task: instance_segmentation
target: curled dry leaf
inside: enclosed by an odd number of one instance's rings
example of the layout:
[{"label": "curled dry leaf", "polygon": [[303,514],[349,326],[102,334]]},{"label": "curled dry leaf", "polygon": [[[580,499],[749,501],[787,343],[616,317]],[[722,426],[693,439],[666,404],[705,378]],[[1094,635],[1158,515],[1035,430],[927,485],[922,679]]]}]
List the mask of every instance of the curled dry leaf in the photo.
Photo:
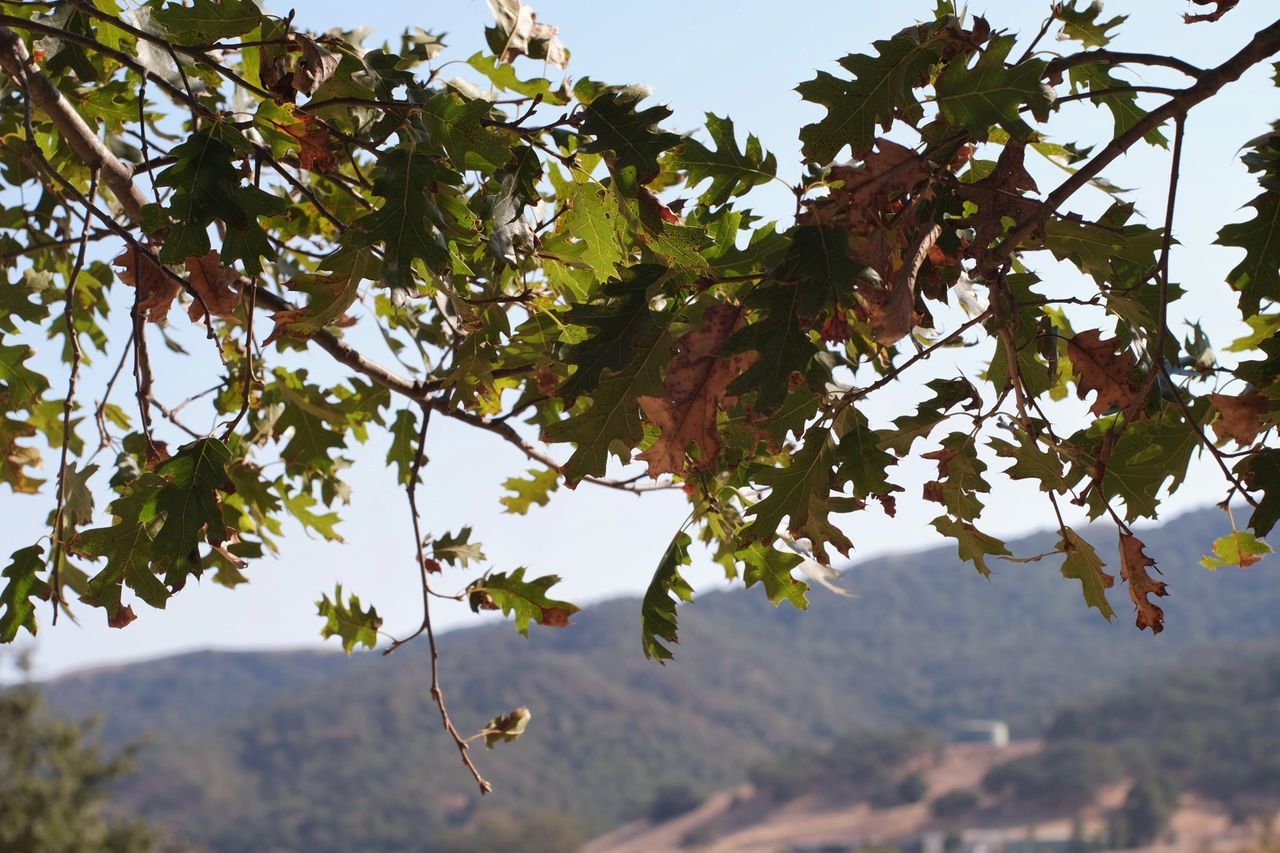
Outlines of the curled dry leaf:
[{"label": "curled dry leaf", "polygon": [[517,708],[505,715],[500,715],[493,718],[479,734],[484,736],[486,747],[491,749],[498,743],[514,741],[524,732],[531,718],[531,713],[528,708],[523,706]]},{"label": "curled dry leaf", "polygon": [[1155,568],[1155,561],[1144,552],[1145,544],[1132,534],[1120,532],[1121,577],[1128,584],[1129,594],[1137,609],[1136,625],[1141,629],[1150,628],[1155,635],[1163,631],[1163,609],[1150,600],[1149,596],[1163,597],[1168,595],[1167,586],[1164,582],[1154,580],[1148,572],[1148,568]]},{"label": "curled dry leaf", "polygon": [[126,605],[118,608],[115,612],[108,615],[107,627],[116,628],[124,628],[136,620],[137,616],[130,605]]},{"label": "curled dry leaf", "polygon": [[1074,336],[1068,343],[1068,356],[1078,377],[1077,396],[1083,401],[1089,392],[1097,392],[1097,397],[1089,412],[1096,416],[1104,415],[1112,406],[1128,408],[1137,403],[1141,389],[1128,378],[1137,365],[1136,356],[1126,348],[1117,351],[1118,343],[1117,339],[1103,339],[1099,330],[1085,330]]},{"label": "curled dry leaf", "polygon": [[311,38],[297,34],[292,34],[293,39],[301,46],[301,56],[292,76],[292,84],[295,90],[303,95],[310,96],[334,74],[340,62],[340,55],[329,50]]},{"label": "curled dry leaf", "polygon": [[1004,234],[1006,218],[1021,221],[1031,219],[1037,212],[1041,202],[1022,194],[1027,191],[1037,192],[1037,185],[1025,167],[1025,143],[1010,141],[1002,150],[995,168],[985,177],[971,183],[956,184],[956,196],[977,206],[977,211],[965,221],[974,230],[966,251],[972,257],[978,257],[990,244]]},{"label": "curled dry leaf", "polygon": [[144,247],[131,246],[113,260],[113,265],[118,267],[117,274],[121,282],[137,289],[138,309],[143,318],[155,323],[164,323],[168,313],[181,288],[179,280],[162,266],[152,251]]},{"label": "curled dry leaf", "polygon": [[1208,394],[1209,398],[1213,406],[1221,416],[1212,423],[1213,431],[1220,441],[1231,439],[1243,448],[1253,444],[1262,428],[1262,417],[1268,412],[1269,402],[1266,396],[1256,392],[1241,395]]},{"label": "curled dry leaf", "polygon": [[567,67],[569,53],[558,38],[558,27],[538,22],[537,16],[530,6],[518,0],[488,0],[496,21],[496,27],[487,28],[486,33],[491,50],[504,62],[510,63],[520,56],[527,56],[533,59],[541,59],[560,68]]},{"label": "curled dry leaf", "polygon": [[857,291],[876,342],[888,347],[909,335],[914,325],[914,309],[917,278],[921,267],[942,233],[941,225],[934,224],[925,229],[915,240],[904,255],[901,267],[894,271],[886,287],[884,278],[879,282],[860,280]]},{"label": "curled dry leaf", "polygon": [[232,287],[240,277],[236,272],[223,266],[217,250],[211,250],[203,256],[187,258],[184,263],[192,290],[200,297],[188,307],[188,315],[193,321],[200,320],[204,315],[206,309],[215,316],[234,316],[241,300],[241,293]]},{"label": "curled dry leaf", "polygon": [[686,450],[692,444],[699,448],[699,464],[704,467],[713,466],[721,447],[716,417],[729,385],[754,362],[757,356],[752,352],[721,356],[717,354],[723,343],[741,323],[741,308],[727,304],[716,304],[707,309],[701,327],[684,335],[676,342],[677,354],[667,368],[664,397],[641,396],[638,401],[647,418],[661,430],[660,438],[637,458],[647,461],[649,475],[655,477],[663,473],[683,474],[687,466]]},{"label": "curled dry leaf", "polygon": [[840,227],[849,232],[855,257],[877,273],[856,282],[860,313],[870,324],[875,341],[890,346],[908,335],[914,325],[915,286],[920,270],[942,234],[941,226],[931,223],[916,223],[912,217],[903,215],[904,208],[915,200],[927,197],[934,166],[912,149],[885,139],[878,139],[859,166],[840,165],[830,168],[828,179],[833,185],[826,196],[808,201],[800,219],[801,223]]}]

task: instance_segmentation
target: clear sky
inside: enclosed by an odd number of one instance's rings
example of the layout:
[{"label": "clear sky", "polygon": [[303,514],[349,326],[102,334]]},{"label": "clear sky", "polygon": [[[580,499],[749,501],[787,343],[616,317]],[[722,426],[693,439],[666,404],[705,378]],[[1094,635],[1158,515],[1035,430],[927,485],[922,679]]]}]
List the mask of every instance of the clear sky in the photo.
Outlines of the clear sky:
[{"label": "clear sky", "polygon": [[[533,5],[541,20],[556,25],[572,54],[569,73],[614,83],[643,82],[676,110],[670,126],[693,131],[706,111],[732,116],[741,135],[753,131],[778,157],[784,179],[799,174],[798,128],[822,116],[822,109],[803,103],[792,87],[849,52],[860,52],[915,20],[931,17],[933,2],[795,1],[655,0],[641,4],[545,0]],[[407,509],[382,461],[386,444],[377,438],[355,456],[353,504],[344,511],[345,545],[323,543],[292,530],[280,558],[256,562],[248,571],[252,583],[230,592],[207,581],[176,595],[163,613],[140,606],[139,619],[125,630],[106,629],[100,612],[81,607],[82,624],[41,625],[36,666],[45,673],[207,647],[294,647],[319,644],[314,601],[337,581],[379,608],[391,633],[412,629],[419,618]],[[642,591],[669,538],[688,510],[679,494],[654,494],[643,499],[587,485],[557,494],[550,505],[522,518],[499,514],[500,481],[527,468],[522,457],[497,439],[437,418],[432,431],[423,497],[426,525],[438,533],[472,522],[494,567],[562,575],[564,597],[580,602]],[[1236,301],[1222,281],[1236,254],[1208,245],[1220,224],[1232,219],[1256,191],[1237,159],[1237,148],[1280,116],[1280,95],[1261,68],[1191,115],[1188,130],[1173,259],[1174,278],[1194,293],[1192,308],[1221,345],[1239,331],[1222,312]],[[1111,2],[1108,13],[1132,15],[1114,48],[1174,53],[1204,66],[1223,60],[1276,14],[1268,0],[1247,0],[1217,25],[1183,26],[1183,2]],[[292,4],[304,30],[367,24],[387,38],[409,25],[448,33],[449,58],[464,59],[481,48],[489,13],[483,0],[431,3],[388,0],[366,3],[309,0]],[[943,543],[926,524],[936,513],[917,499],[925,468],[905,466],[907,492],[896,520],[868,512],[844,517],[860,558]],[[1153,223],[1162,217],[1168,153],[1143,149],[1127,156],[1112,173]],[[1048,506],[1027,492],[1000,486],[981,525],[992,534],[1013,535],[1048,526]],[[6,492],[0,498],[7,523],[0,537],[0,557],[28,543],[49,510],[46,498],[15,497]],[[1035,30],[1048,3],[992,0],[969,9],[1018,34]],[[1166,514],[1220,500],[1224,488],[1203,461]],[[785,189],[765,187],[754,197],[758,211],[785,221],[793,201]],[[874,418],[889,415],[920,395],[906,386],[870,412]],[[691,574],[701,590],[724,585],[721,570],[704,561]],[[443,625],[473,624],[480,617],[446,603],[437,617]],[[1107,125],[1079,110],[1079,137],[1089,142]],[[1062,176],[1046,166],[1041,188]],[[1046,277],[1061,275],[1047,259],[1039,270]],[[1084,213],[1096,209],[1097,199],[1073,206]],[[954,376],[954,363],[932,368]]]}]

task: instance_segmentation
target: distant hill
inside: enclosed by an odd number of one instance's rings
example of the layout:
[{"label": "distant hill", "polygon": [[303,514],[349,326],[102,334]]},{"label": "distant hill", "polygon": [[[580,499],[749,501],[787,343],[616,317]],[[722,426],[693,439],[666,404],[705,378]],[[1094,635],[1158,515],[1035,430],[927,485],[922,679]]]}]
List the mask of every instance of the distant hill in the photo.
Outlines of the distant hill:
[{"label": "distant hill", "polygon": [[[460,728],[473,730],[496,713],[524,703],[535,713],[527,736],[482,757],[497,791],[480,805],[428,702],[425,648],[411,646],[390,657],[307,653],[203,653],[57,679],[47,686],[52,705],[67,712],[99,712],[114,739],[149,730],[153,741],[140,772],[119,794],[124,804],[214,850],[352,850],[432,849],[439,835],[489,811],[561,810],[595,833],[640,815],[660,785],[680,782],[707,792],[739,783],[752,763],[794,747],[864,728],[946,724],[962,717],[1010,719],[1018,735],[1039,735],[1058,707],[1143,672],[1200,654],[1280,636],[1280,585],[1270,559],[1247,571],[1206,572],[1197,562],[1225,525],[1220,511],[1185,515],[1144,537],[1170,583],[1166,631],[1158,637],[1136,631],[1122,589],[1112,599],[1121,618],[1109,625],[1083,606],[1077,584],[1060,577],[1056,560],[1003,565],[986,581],[947,548],[856,564],[841,581],[859,597],[845,600],[816,590],[808,613],[772,608],[756,590],[707,594],[683,611],[676,662],[661,668],[640,655],[639,602],[625,599],[588,608],[567,631],[537,630],[525,641],[506,624],[452,632],[441,639],[451,710]],[[1024,555],[1051,549],[1053,537],[1041,536],[1014,545]]]},{"label": "distant hill", "polygon": [[1249,849],[1280,812],[1280,642],[1244,654],[1216,654],[1191,666],[1167,665],[1082,702],[1071,703],[1056,715],[1044,740],[1021,740],[1003,748],[987,743],[947,743],[929,731],[911,730],[849,734],[829,744],[776,756],[750,770],[750,783],[703,798],[668,799],[676,805],[613,830],[589,843],[585,853],[638,853],[694,847],[703,853],[788,850],[923,849],[926,838],[950,837],[1001,849],[1000,842],[1035,838],[1048,842],[1076,839],[1083,849],[1142,849],[1160,840],[1178,850]]}]

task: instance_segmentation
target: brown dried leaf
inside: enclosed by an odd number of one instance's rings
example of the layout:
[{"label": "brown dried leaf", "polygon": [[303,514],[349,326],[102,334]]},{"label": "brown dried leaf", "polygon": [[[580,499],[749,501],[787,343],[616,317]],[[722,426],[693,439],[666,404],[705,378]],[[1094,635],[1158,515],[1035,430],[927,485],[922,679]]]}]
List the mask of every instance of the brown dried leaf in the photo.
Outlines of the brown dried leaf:
[{"label": "brown dried leaf", "polygon": [[1038,210],[1040,204],[1036,199],[1023,196],[1024,191],[1037,192],[1037,185],[1025,167],[1025,144],[1011,140],[1003,149],[992,172],[985,177],[972,183],[960,183],[956,185],[956,194],[959,199],[975,204],[978,210],[965,221],[974,231],[968,246],[968,253],[974,257],[980,255],[993,241],[1004,234],[1006,218],[1021,221],[1031,218]]},{"label": "brown dried leaf", "polygon": [[1209,394],[1209,398],[1213,406],[1220,413],[1220,417],[1212,423],[1213,431],[1220,441],[1233,440],[1240,446],[1245,447],[1253,444],[1262,428],[1262,416],[1267,413],[1269,406],[1268,397],[1256,392],[1241,395]]},{"label": "brown dried leaf", "polygon": [[192,289],[200,298],[192,302],[188,309],[189,317],[194,321],[200,320],[205,314],[205,309],[217,316],[234,316],[241,300],[241,293],[231,287],[239,278],[235,271],[222,266],[219,254],[216,250],[210,250],[205,256],[187,258],[184,263]]},{"label": "brown dried leaf", "polygon": [[155,323],[164,323],[168,313],[181,288],[180,282],[161,265],[153,253],[147,249],[131,246],[113,260],[113,265],[121,269],[116,271],[120,281],[138,290],[138,310],[144,318]]},{"label": "brown dried leaf", "polygon": [[1068,356],[1078,377],[1077,396],[1083,401],[1089,392],[1097,392],[1097,398],[1090,409],[1091,415],[1100,416],[1112,406],[1128,408],[1137,402],[1142,390],[1128,379],[1137,364],[1136,356],[1126,348],[1117,352],[1117,339],[1103,339],[1099,330],[1086,330],[1074,336],[1068,343]]},{"label": "brown dried leaf", "polygon": [[336,53],[325,48],[309,37],[293,34],[293,38],[300,44],[302,55],[292,76],[292,85],[297,92],[310,96],[334,74],[339,64],[340,56]]},{"label": "brown dried leaf", "polygon": [[883,278],[878,282],[858,280],[857,291],[875,340],[883,346],[891,346],[910,334],[914,324],[914,309],[917,278],[921,267],[943,231],[940,225],[933,224],[917,237],[905,253],[901,267],[893,271],[890,278]]},{"label": "brown dried leaf", "polygon": [[131,606],[126,605],[121,607],[112,614],[108,615],[108,627],[115,628],[124,628],[137,619],[137,617]]},{"label": "brown dried leaf", "polygon": [[565,608],[551,607],[543,607],[541,618],[537,621],[542,625],[548,627],[564,627],[568,626],[573,612]]},{"label": "brown dried leaf", "polygon": [[832,186],[826,196],[808,201],[799,220],[802,224],[837,225],[845,228],[855,237],[870,235],[883,228],[885,216],[893,213],[900,207],[903,198],[922,185],[926,185],[932,173],[931,163],[911,149],[886,139],[876,139],[874,150],[868,152],[859,166],[840,165],[830,168],[827,178],[829,182],[840,182],[841,186]]},{"label": "brown dried leaf", "polygon": [[1163,610],[1148,598],[1151,594],[1161,598],[1168,595],[1167,586],[1164,582],[1153,580],[1146,569],[1155,567],[1155,561],[1144,552],[1145,544],[1132,534],[1120,532],[1121,577],[1128,584],[1129,594],[1138,611],[1136,625],[1141,629],[1150,628],[1155,635],[1163,630]]},{"label": "brown dried leaf", "polygon": [[686,334],[676,342],[677,354],[668,366],[664,397],[639,397],[638,402],[649,421],[659,427],[661,435],[654,445],[637,457],[648,462],[648,474],[655,477],[663,473],[682,474],[687,466],[686,450],[692,443],[700,448],[699,462],[704,467],[713,465],[721,448],[716,416],[729,384],[755,361],[756,353],[740,353],[728,356],[716,356],[720,347],[741,322],[741,308],[732,305],[718,304],[706,310],[702,327]]}]

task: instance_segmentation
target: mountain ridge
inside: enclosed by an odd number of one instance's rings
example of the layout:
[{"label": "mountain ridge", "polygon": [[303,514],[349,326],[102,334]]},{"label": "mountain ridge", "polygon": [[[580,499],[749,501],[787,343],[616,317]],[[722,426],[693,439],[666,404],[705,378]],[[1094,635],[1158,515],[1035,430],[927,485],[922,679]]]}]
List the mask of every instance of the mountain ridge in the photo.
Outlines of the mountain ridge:
[{"label": "mountain ridge", "polygon": [[[450,713],[464,733],[521,704],[534,709],[530,730],[522,739],[476,757],[498,790],[481,805],[429,702],[426,648],[408,647],[387,658],[296,653],[213,652],[47,686],[52,704],[66,713],[101,710],[109,738],[127,738],[149,727],[154,733],[140,773],[118,793],[121,804],[171,824],[209,849],[342,849],[358,838],[364,849],[419,849],[424,832],[437,833],[495,809],[527,815],[534,807],[565,812],[595,833],[636,816],[663,783],[682,783],[707,792],[737,783],[751,764],[792,747],[859,729],[918,724],[940,727],[966,717],[1003,717],[1023,733],[1036,733],[1061,703],[1186,656],[1274,638],[1280,597],[1266,561],[1248,571],[1206,572],[1197,562],[1227,525],[1223,514],[1203,510],[1142,534],[1172,588],[1165,634],[1138,633],[1125,607],[1109,626],[1083,604],[1077,583],[1062,578],[1053,561],[1010,565],[987,581],[946,548],[854,564],[841,579],[859,597],[844,599],[815,590],[809,612],[772,607],[757,590],[710,592],[681,610],[681,640],[674,663],[661,667],[642,658],[639,603],[631,597],[591,605],[565,631],[535,630],[527,641],[506,624],[452,630],[439,639]],[[1053,536],[1044,533],[1012,544],[1023,554],[1052,549]],[[295,670],[290,654],[310,655]]]}]

